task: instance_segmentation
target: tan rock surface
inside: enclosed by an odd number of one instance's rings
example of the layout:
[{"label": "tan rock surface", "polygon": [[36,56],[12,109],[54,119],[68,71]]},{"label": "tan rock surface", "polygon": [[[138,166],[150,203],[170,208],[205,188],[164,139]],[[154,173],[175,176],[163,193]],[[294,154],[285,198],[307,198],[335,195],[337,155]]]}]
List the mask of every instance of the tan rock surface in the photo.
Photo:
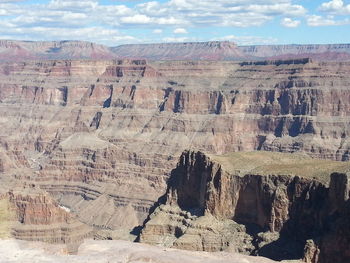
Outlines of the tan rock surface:
[{"label": "tan rock surface", "polygon": [[52,243],[63,243],[67,245],[67,249],[71,252],[75,251],[80,243],[86,238],[92,236],[92,231],[90,227],[82,223],[69,213],[68,209],[59,205],[48,194],[37,189],[28,189],[17,187],[15,191],[0,194],[0,238],[14,238],[31,241],[40,241]]},{"label": "tan rock surface", "polygon": [[[151,208],[161,195],[165,193],[170,172],[184,149],[193,148],[214,154],[242,151],[264,150],[288,152],[303,152],[313,157],[336,160],[349,160],[349,74],[350,64],[346,62],[318,62],[307,59],[259,62],[201,61],[163,61],[127,60],[74,60],[35,61],[4,63],[0,64],[0,167],[1,177],[5,183],[0,188],[8,188],[8,182],[36,187],[49,193],[59,205],[68,209],[80,223],[89,224],[100,238],[108,238],[124,230],[129,231],[143,224]],[[238,202],[238,218],[251,217],[251,221],[271,230],[280,229],[287,219],[284,206],[291,199],[286,193],[286,186],[278,187],[274,185],[274,175],[263,181],[252,175],[248,180],[254,187],[246,191],[242,196],[261,190],[264,184],[272,190],[264,199],[269,205],[272,195],[275,209],[264,209],[265,203],[252,200]],[[211,195],[209,212],[224,218],[230,213],[215,195]],[[295,193],[305,193],[310,178],[297,181]],[[237,199],[224,190],[226,203]],[[275,169],[276,173],[285,168],[293,170],[290,164]],[[281,176],[278,180],[286,180],[287,185],[291,180]],[[238,176],[235,181],[244,182]],[[312,165],[305,170],[312,171]],[[230,210],[237,206],[232,204]]]}]

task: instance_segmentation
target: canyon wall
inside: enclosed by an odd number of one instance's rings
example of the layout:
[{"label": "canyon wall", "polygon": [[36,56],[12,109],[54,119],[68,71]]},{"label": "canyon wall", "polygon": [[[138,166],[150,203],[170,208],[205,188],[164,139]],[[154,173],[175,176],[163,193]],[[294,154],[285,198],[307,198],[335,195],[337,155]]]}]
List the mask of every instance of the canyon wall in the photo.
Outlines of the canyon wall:
[{"label": "canyon wall", "polygon": [[[330,161],[325,165],[338,172],[332,172],[329,186],[321,182],[323,177],[323,168],[311,174],[306,171],[311,164],[318,166],[317,160],[301,158],[297,155],[277,154],[267,152],[253,153],[238,153],[218,158],[214,156],[211,157],[200,152],[186,151],[180,157],[178,165],[172,172],[167,192],[147,221],[140,235],[140,241],[152,244],[157,244],[184,249],[211,251],[224,250],[266,256],[276,260],[304,258],[305,262],[347,262],[350,258],[348,254],[348,233],[339,229],[347,226],[349,207],[349,175],[345,173],[350,167],[349,163],[343,164]],[[239,175],[229,168],[231,163],[244,172]],[[297,166],[299,171],[295,174],[290,174],[291,168]],[[283,174],[278,174],[280,164],[284,164]]]},{"label": "canyon wall", "polygon": [[[80,222],[91,227],[96,238],[134,238],[157,199],[165,193],[169,176],[183,150],[193,148],[214,154],[241,151],[265,150],[287,152],[302,152],[314,157],[343,161],[349,160],[349,74],[350,64],[346,62],[319,62],[307,59],[248,62],[216,61],[154,61],[125,59],[121,60],[66,60],[11,62],[0,63],[0,173],[6,189],[6,182],[30,185],[49,193],[57,204],[70,209],[70,213]],[[268,214],[259,220],[259,226],[272,230],[282,228],[283,219],[273,221],[272,216]],[[217,199],[212,198],[212,215],[225,217]],[[219,221],[217,228],[230,228],[231,220],[224,224]],[[243,228],[237,226],[244,239],[250,239]],[[254,215],[242,213],[238,215],[243,218],[251,216],[254,223]],[[250,180],[259,183],[257,178],[251,176]],[[305,187],[302,180],[297,187]]]}]

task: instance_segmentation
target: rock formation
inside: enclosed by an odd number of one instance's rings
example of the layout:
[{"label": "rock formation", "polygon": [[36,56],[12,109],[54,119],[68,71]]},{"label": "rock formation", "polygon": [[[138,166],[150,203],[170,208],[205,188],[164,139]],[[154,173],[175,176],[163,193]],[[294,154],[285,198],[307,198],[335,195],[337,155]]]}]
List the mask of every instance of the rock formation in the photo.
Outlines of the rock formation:
[{"label": "rock formation", "polygon": [[82,41],[30,41],[0,40],[0,61],[6,61],[45,60],[60,59],[64,60],[79,59],[89,59],[93,60],[123,58],[131,59],[166,60],[209,60],[213,61],[224,60],[238,61],[249,60],[258,60],[295,59],[308,57],[316,59],[320,61],[350,61],[350,44],[308,45],[270,45],[248,46],[237,46],[234,42],[224,41],[196,42],[178,43],[138,44],[121,45],[114,47],[108,47],[103,45]]},{"label": "rock formation", "polygon": [[[350,167],[349,163],[344,164],[330,161],[321,164],[334,171],[331,175],[330,184],[322,183],[326,169],[319,167],[320,162],[303,156],[263,152],[239,153],[223,156],[209,156],[200,152],[186,151],[181,155],[178,165],[172,172],[165,199],[150,216],[140,235],[140,242],[192,250],[217,251],[226,250],[266,256],[278,260],[304,258],[306,262],[335,262],[346,262],[350,260],[348,253],[348,232],[339,229],[348,226],[349,198],[348,171]],[[318,169],[310,169],[311,165]]]},{"label": "rock formation", "polygon": [[0,41],[0,61],[15,61],[47,59],[97,59],[111,59],[117,57],[108,47],[90,42],[80,41],[36,41],[38,42],[29,41],[1,40]]},{"label": "rock formation", "polygon": [[168,43],[156,44],[143,44],[123,45],[111,48],[120,57],[145,58],[151,60],[250,60],[273,59],[292,59],[308,57],[324,61],[350,61],[350,44],[309,45],[278,45],[238,46],[232,42],[226,41],[213,41],[211,42]]},{"label": "rock formation", "polygon": [[[40,210],[45,208],[53,217],[45,217],[49,225],[60,224],[55,241],[65,234],[60,229],[72,220],[89,232],[80,231],[78,240],[86,234],[99,239],[134,239],[155,203],[165,192],[170,174],[183,150],[193,148],[212,154],[242,151],[262,150],[288,152],[301,152],[313,157],[349,161],[349,62],[320,62],[308,59],[239,62],[229,61],[148,61],[141,59],[114,60],[49,60],[13,62],[4,62],[0,64],[0,166],[1,192],[7,194],[17,185],[28,190],[28,194],[15,195],[20,200],[30,200]],[[215,250],[219,247],[250,253],[261,250],[256,246],[268,246],[276,237],[275,232],[251,235],[252,228],[241,224],[246,220],[270,231],[283,231],[288,220],[283,202],[295,203],[285,196],[287,185],[295,184],[292,194],[326,197],[325,178],[333,171],[318,163],[328,173],[318,177],[320,181],[313,184],[311,193],[308,189],[310,178],[294,181],[282,175],[270,178],[266,183],[253,173],[243,180],[237,177],[234,185],[243,185],[249,181],[252,186],[243,196],[259,190],[266,184],[271,191],[261,196],[261,203],[253,200],[241,201],[226,210],[215,194],[211,195],[208,217],[197,218],[204,210],[202,191],[195,199],[199,209],[190,214],[172,213],[173,206],[161,208],[169,213],[158,213],[178,221],[186,221],[185,227],[169,221],[169,225],[176,233],[169,242],[179,247],[191,246],[191,239],[206,240],[197,249]],[[322,254],[322,242],[315,239],[315,247],[307,250],[311,254],[319,250]],[[180,194],[183,206],[194,192],[187,190]],[[300,238],[304,241],[315,238],[306,228]],[[226,216],[237,208],[236,223]],[[304,221],[308,225],[307,216],[302,212],[295,222]],[[302,202],[292,208],[298,211],[309,204]],[[272,200],[276,202],[275,210],[264,207]],[[337,237],[338,228],[334,226],[329,239]],[[285,188],[280,188],[269,180],[284,182]],[[305,208],[305,213],[314,213],[316,207]],[[211,221],[216,217],[214,226],[207,227],[207,221]],[[175,237],[185,231],[193,236]],[[30,219],[28,223],[38,222],[40,227],[46,223]],[[67,216],[60,210],[60,206],[68,209]],[[31,215],[41,215],[45,212],[27,212]],[[40,234],[36,233],[26,239],[34,239]],[[338,162],[340,166],[346,167],[347,162]],[[227,202],[236,201],[227,195]],[[39,189],[33,195],[29,189]],[[254,205],[260,211],[249,210]],[[246,245],[238,248],[235,242]],[[309,163],[309,172],[315,166]],[[231,193],[227,189],[220,194]],[[166,228],[154,231],[166,232]],[[203,231],[208,234],[197,237]],[[191,184],[198,185],[195,179]]]},{"label": "rock formation", "polygon": [[84,239],[92,236],[92,229],[78,220],[74,216],[70,214],[68,209],[58,204],[48,194],[36,189],[28,189],[24,188],[18,193],[18,186],[16,190],[1,194],[0,199],[0,215],[1,219],[0,232],[0,238],[13,238],[31,241],[39,241],[57,244],[62,243],[67,245],[67,251],[70,253],[75,253],[77,249]]}]

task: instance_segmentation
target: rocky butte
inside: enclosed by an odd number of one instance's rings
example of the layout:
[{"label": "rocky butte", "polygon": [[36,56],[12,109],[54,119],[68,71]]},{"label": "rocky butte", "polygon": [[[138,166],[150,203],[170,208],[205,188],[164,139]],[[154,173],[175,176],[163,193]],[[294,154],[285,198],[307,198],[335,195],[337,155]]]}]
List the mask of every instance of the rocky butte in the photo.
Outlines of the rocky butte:
[{"label": "rocky butte", "polygon": [[[349,261],[349,194],[348,177],[349,167],[350,63],[347,59],[349,45],[277,46],[239,47],[229,42],[191,43],[162,45],[139,45],[110,48],[86,42],[33,42],[1,41],[0,64],[0,237],[33,241],[43,241],[59,246],[65,245],[66,253],[89,253],[78,249],[89,245],[85,240],[91,238],[98,240],[122,239],[188,250],[237,252],[268,257],[275,260],[300,260],[316,263]],[[149,59],[129,57],[139,52]]]}]

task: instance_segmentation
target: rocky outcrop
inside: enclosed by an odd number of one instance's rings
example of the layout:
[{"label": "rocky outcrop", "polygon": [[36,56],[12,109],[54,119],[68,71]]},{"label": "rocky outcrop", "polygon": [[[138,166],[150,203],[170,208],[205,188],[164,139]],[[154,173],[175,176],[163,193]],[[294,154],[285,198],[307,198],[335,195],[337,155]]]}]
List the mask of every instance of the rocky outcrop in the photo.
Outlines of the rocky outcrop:
[{"label": "rocky outcrop", "polygon": [[[249,63],[226,61],[167,61],[151,62],[141,59],[127,60],[63,60],[2,63],[0,67],[0,124],[0,177],[5,183],[0,185],[7,193],[12,186],[9,182],[32,185],[45,191],[60,205],[68,208],[78,221],[93,228],[94,237],[106,239],[122,235],[130,239],[137,233],[158,198],[165,193],[170,173],[182,151],[188,148],[194,148],[213,154],[241,151],[265,150],[287,152],[301,152],[324,159],[349,160],[349,131],[348,126],[349,104],[348,93],[350,64],[346,62],[317,62],[309,59],[281,60]],[[242,192],[242,196],[261,191],[261,187],[267,185],[271,191],[259,196],[262,201],[251,200],[247,204],[240,200],[231,205],[232,211],[239,207],[236,220],[250,220],[263,228],[272,230],[284,228],[287,218],[282,206],[291,198],[285,192],[288,184],[296,184],[295,194],[302,195],[307,192],[307,183],[303,178],[296,182],[283,176],[262,180],[249,170],[247,179],[235,178],[232,182],[242,187],[248,182],[253,188]],[[220,219],[215,228],[212,247],[227,247],[235,233],[242,233],[241,241],[252,239],[246,233],[246,226],[221,222],[231,210],[226,210],[218,204],[222,201],[212,194],[208,210]],[[306,170],[311,175],[317,166],[328,173],[323,175],[322,184],[331,172],[328,165],[318,162],[316,166],[309,163]],[[191,217],[193,236],[197,235],[207,222]],[[222,229],[231,229],[218,243],[213,244]],[[280,208],[274,211],[264,205],[273,199]],[[198,195],[196,201],[205,212],[202,194]],[[273,235],[255,236],[267,243]],[[193,194],[189,189],[181,195],[184,200]],[[279,187],[273,185],[276,179],[285,182]],[[228,189],[218,190],[223,196],[230,192]],[[299,211],[306,204],[301,203],[293,209]],[[247,253],[252,250],[251,242],[247,241]],[[249,212],[244,210],[245,206],[256,207]],[[183,238],[180,244],[190,244]],[[286,169],[283,165],[277,174]],[[288,169],[294,173],[292,164]],[[256,215],[262,209],[263,215]],[[284,216],[274,216],[280,213]]]},{"label": "rocky outcrop", "polygon": [[[344,173],[332,173],[329,187],[325,184],[318,180],[319,173],[304,175],[307,162],[298,161],[298,156],[293,155],[279,156],[269,153],[256,153],[250,163],[243,162],[236,167],[243,171],[249,167],[250,173],[236,174],[229,168],[237,161],[248,160],[252,154],[236,154],[224,157],[211,157],[200,152],[186,151],[181,155],[178,165],[172,172],[164,204],[155,209],[146,223],[140,235],[140,241],[153,244],[162,244],[167,246],[193,250],[215,251],[222,250],[234,250],[245,253],[263,255],[277,260],[288,259],[298,259],[304,256],[306,262],[329,262],[334,259],[333,253],[338,253],[339,262],[347,262],[350,258],[346,253],[348,244],[345,240],[349,237],[348,233],[341,233],[339,227],[347,224],[347,201],[349,197],[348,175]],[[280,162],[288,167],[288,163],[298,166],[299,174],[288,174],[289,170],[285,169],[285,175],[280,175],[275,173]],[[346,171],[349,167],[340,167],[338,163],[331,162],[326,164],[336,170]],[[330,243],[341,244],[340,247]],[[261,173],[257,173],[259,168]]]},{"label": "rocky outcrop", "polygon": [[47,242],[57,244],[66,244],[69,253],[74,253],[84,239],[92,236],[92,232],[91,228],[77,220],[66,207],[61,206],[56,202],[47,194],[36,189],[24,189],[20,193],[17,188],[15,192],[12,191],[2,194],[0,202],[2,204],[0,213],[2,215],[1,229],[7,231],[2,233],[2,237],[21,239],[23,240]]}]

